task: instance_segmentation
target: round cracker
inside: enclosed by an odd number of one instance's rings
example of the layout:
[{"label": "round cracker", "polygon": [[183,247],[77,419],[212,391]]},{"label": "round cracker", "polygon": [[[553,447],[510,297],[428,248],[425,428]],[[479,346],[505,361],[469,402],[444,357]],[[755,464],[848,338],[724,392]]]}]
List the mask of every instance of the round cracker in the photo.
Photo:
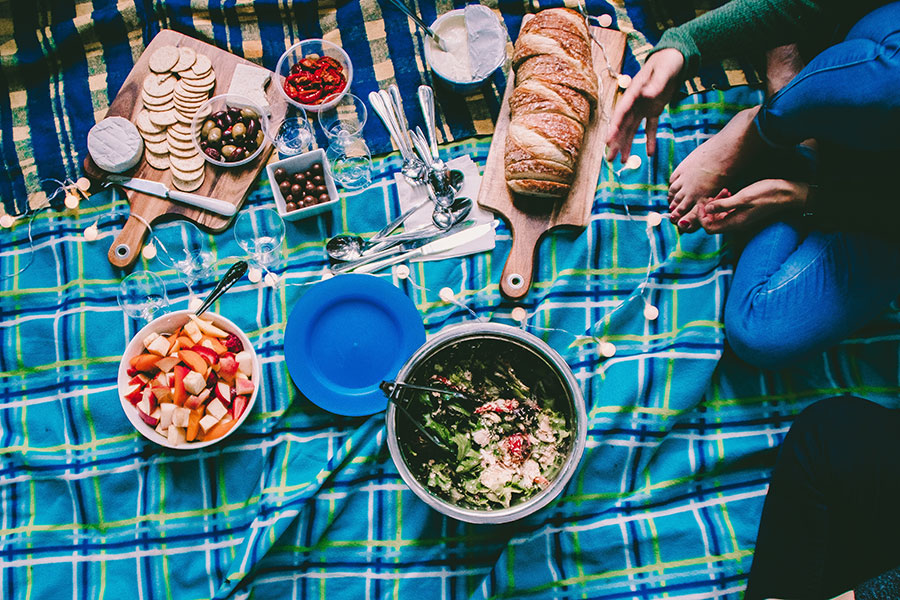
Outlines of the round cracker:
[{"label": "round cracker", "polygon": [[178,47],[179,54],[179,58],[175,65],[170,69],[175,72],[180,72],[191,68],[196,61],[197,54],[196,51],[188,47]]},{"label": "round cracker", "polygon": [[192,141],[179,140],[176,138],[168,137],[166,143],[172,148],[186,150],[192,150],[196,151],[196,147],[194,145]]},{"label": "round cracker", "polygon": [[151,134],[140,132],[141,135],[145,142],[150,143],[154,143],[165,142],[169,139],[166,133]]},{"label": "round cracker", "polygon": [[192,157],[173,157],[170,163],[180,170],[189,172],[197,168],[201,165],[205,164],[204,156],[199,153]]},{"label": "round cracker", "polygon": [[210,71],[210,73],[203,77],[197,78],[184,77],[180,81],[182,87],[190,89],[205,88],[211,85],[217,80],[214,72]]},{"label": "round cracker", "polygon": [[173,96],[174,99],[179,100],[186,103],[196,103],[201,104],[207,101],[209,96],[207,92],[200,93],[196,94],[184,93],[180,93],[176,91]]},{"label": "round cracker", "polygon": [[181,112],[176,111],[176,121],[189,125],[192,123],[193,118],[193,114],[185,114]]},{"label": "round cracker", "polygon": [[148,110],[142,110],[138,115],[136,120],[138,129],[141,131],[148,133],[157,133],[165,131],[165,127],[154,124],[149,120],[150,114]]},{"label": "round cracker", "polygon": [[170,93],[160,96],[154,96],[147,94],[145,91],[142,95],[142,100],[145,105],[161,105],[169,102],[174,100],[174,94]]},{"label": "round cracker", "polygon": [[168,153],[164,154],[155,154],[151,152],[145,152],[144,158],[148,164],[155,169],[162,170],[168,169],[170,166],[170,161]]},{"label": "round cracker", "polygon": [[210,59],[206,55],[197,53],[196,60],[191,68],[191,72],[198,76],[202,75],[206,73],[212,69],[212,65]]},{"label": "round cracker", "polygon": [[158,154],[162,154],[169,151],[169,146],[168,141],[162,141],[160,142],[149,142],[145,144],[148,151]]},{"label": "round cracker", "polygon": [[165,96],[173,92],[175,87],[175,78],[169,77],[163,79],[158,75],[150,73],[144,80],[142,87],[144,93],[150,96],[156,97]]},{"label": "round cracker", "polygon": [[195,170],[186,172],[171,166],[172,175],[183,181],[192,181],[196,179],[204,176],[204,172],[205,166],[202,166]]},{"label": "round cracker", "polygon": [[168,129],[167,133],[168,137],[176,139],[180,141],[191,142],[193,139],[193,135],[189,132],[186,133],[180,130],[175,130],[173,126]]},{"label": "round cracker", "polygon": [[[200,155],[197,149],[193,147],[189,149],[185,149],[172,146],[168,146],[170,156],[173,158],[177,158],[181,160],[192,160]],[[190,171],[192,165],[183,165],[182,171]]]},{"label": "round cracker", "polygon": [[173,185],[180,190],[186,192],[191,192],[196,190],[203,184],[205,177],[201,175],[202,176],[192,181],[186,182],[181,180],[178,178],[173,176],[172,181]]},{"label": "round cracker", "polygon": [[168,72],[178,62],[180,55],[178,48],[171,46],[163,46],[153,52],[149,60],[149,66],[150,70],[159,73]]},{"label": "round cracker", "polygon": [[177,120],[176,113],[177,112],[173,109],[162,112],[150,112],[150,122],[161,126],[166,126],[174,124]]},{"label": "round cracker", "polygon": [[159,112],[164,112],[175,108],[175,104],[173,100],[166,103],[158,105],[152,105],[144,104],[144,108],[150,113]]}]

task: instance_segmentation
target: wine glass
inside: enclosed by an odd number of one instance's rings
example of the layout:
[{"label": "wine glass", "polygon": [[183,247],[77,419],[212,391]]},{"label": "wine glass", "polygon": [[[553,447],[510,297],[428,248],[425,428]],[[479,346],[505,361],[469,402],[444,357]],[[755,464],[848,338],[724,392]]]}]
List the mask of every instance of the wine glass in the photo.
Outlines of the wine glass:
[{"label": "wine glass", "polygon": [[333,107],[318,113],[319,124],[325,134],[330,140],[343,135],[348,135],[354,137],[360,137],[367,120],[367,109],[363,100],[352,94],[347,94]]},{"label": "wine glass", "polygon": [[157,256],[163,265],[175,269],[182,281],[186,284],[190,298],[194,297],[192,286],[196,281],[208,276],[212,270],[213,258],[208,246],[208,236],[200,231],[198,227],[187,221],[176,221],[153,229],[153,237],[159,247]]},{"label": "wine glass", "polygon": [[281,247],[284,239],[285,229],[284,221],[276,211],[270,208],[257,208],[243,212],[236,220],[234,227],[234,235],[237,242],[250,256],[250,263],[267,271],[281,259]]},{"label": "wine glass", "polygon": [[347,190],[352,191],[363,189],[371,184],[372,159],[370,150],[362,137],[351,135],[345,132],[339,132],[326,149],[326,156],[330,164],[333,179]]},{"label": "wine glass", "polygon": [[291,110],[294,116],[288,116],[280,122],[275,124],[272,130],[272,137],[279,156],[283,158],[303,153],[311,148],[314,137],[312,126],[303,108],[296,108]]},{"label": "wine glass", "polygon": [[119,305],[127,316],[134,319],[142,319],[146,322],[152,321],[158,311],[165,309],[169,305],[164,284],[160,276],[148,271],[143,270],[134,272],[123,279],[119,286],[117,297]]}]

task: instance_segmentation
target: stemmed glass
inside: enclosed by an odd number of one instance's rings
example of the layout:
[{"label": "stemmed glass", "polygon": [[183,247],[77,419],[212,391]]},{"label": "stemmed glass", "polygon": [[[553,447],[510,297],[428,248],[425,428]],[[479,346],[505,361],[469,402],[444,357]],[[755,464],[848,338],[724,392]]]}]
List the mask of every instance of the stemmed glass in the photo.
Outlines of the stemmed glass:
[{"label": "stemmed glass", "polygon": [[322,111],[318,115],[319,124],[330,142],[325,154],[331,166],[333,178],[347,190],[357,190],[367,187],[371,182],[371,174],[372,166],[371,153],[362,135],[367,118],[367,110],[364,102],[358,97],[352,94],[347,94],[332,108]]},{"label": "stemmed glass", "polygon": [[259,269],[265,270],[269,275],[272,267],[282,259],[281,247],[284,239],[285,229],[284,221],[276,211],[270,208],[257,208],[252,210],[248,210],[239,215],[234,224],[234,236],[239,246],[249,254],[251,265],[257,269],[257,273],[250,272],[251,282],[259,276]]},{"label": "stemmed glass", "polygon": [[119,286],[117,297],[119,305],[127,316],[134,319],[140,318],[149,323],[155,317],[156,313],[168,307],[169,303],[167,298],[164,284],[161,278],[152,272],[142,270],[134,272],[123,279]]},{"label": "stemmed glass", "polygon": [[271,130],[274,144],[281,158],[300,154],[307,151],[311,148],[314,137],[312,126],[305,112],[302,108],[297,107],[282,121],[274,124]]},{"label": "stemmed glass", "polygon": [[197,280],[207,277],[211,273],[213,264],[213,257],[208,246],[208,237],[204,234],[192,223],[185,221],[177,221],[159,227],[155,227],[153,231],[154,238],[159,247],[157,256],[163,265],[175,269],[182,281],[186,284],[190,299],[194,298],[192,286]]}]

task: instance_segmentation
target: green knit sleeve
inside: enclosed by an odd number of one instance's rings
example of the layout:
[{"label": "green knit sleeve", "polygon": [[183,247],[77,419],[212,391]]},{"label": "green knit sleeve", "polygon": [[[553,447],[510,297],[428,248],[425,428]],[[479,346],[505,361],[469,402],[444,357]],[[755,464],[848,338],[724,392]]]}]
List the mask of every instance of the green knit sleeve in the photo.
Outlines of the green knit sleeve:
[{"label": "green knit sleeve", "polygon": [[666,31],[652,52],[667,48],[675,48],[683,54],[686,63],[681,74],[686,78],[695,76],[702,61],[727,58],[740,54],[757,53],[798,40],[822,18],[823,5],[828,2],[809,0],[731,0],[731,1],[684,24]]}]

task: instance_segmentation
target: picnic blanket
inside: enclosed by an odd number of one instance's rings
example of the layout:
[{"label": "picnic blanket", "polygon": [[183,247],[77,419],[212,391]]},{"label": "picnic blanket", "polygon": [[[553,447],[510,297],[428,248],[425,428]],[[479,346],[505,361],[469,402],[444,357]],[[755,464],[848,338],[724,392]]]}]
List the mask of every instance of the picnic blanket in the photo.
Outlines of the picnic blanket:
[{"label": "picnic blanket", "polygon": [[[634,151],[645,159],[638,170],[604,166],[589,225],[584,231],[554,234],[541,244],[534,287],[521,304],[501,298],[497,285],[510,244],[509,231],[501,225],[496,249],[489,254],[413,266],[409,280],[385,274],[416,303],[429,335],[450,324],[479,318],[513,325],[512,308],[526,308],[525,327],[563,354],[583,388],[590,418],[587,448],[579,469],[558,501],[520,522],[499,526],[471,525],[441,517],[406,489],[387,453],[382,414],[363,419],[341,418],[318,410],[294,388],[283,363],[284,324],[298,298],[326,272],[322,240],[341,231],[373,232],[399,211],[392,175],[400,164],[396,155],[376,158],[373,188],[344,196],[333,214],[288,224],[278,288],[241,282],[212,307],[247,331],[263,363],[262,389],[250,419],[224,443],[193,453],[166,451],[139,437],[122,414],[115,386],[120,351],[141,325],[121,314],[115,292],[123,274],[109,265],[105,252],[128,215],[124,201],[98,195],[75,210],[41,212],[33,223],[34,254],[25,223],[0,234],[0,545],[0,595],[6,598],[329,598],[739,598],[746,583],[759,516],[776,447],[798,411],[819,398],[848,392],[896,406],[900,317],[890,310],[869,327],[806,365],[781,372],[762,372],[746,366],[725,351],[720,318],[731,272],[722,238],[698,233],[681,236],[668,222],[648,227],[651,212],[666,212],[665,183],[675,165],[741,108],[759,100],[757,93],[740,89],[695,95],[663,115],[657,159],[647,160],[640,134]],[[243,254],[230,231],[210,238],[218,277]],[[137,265],[162,275],[173,307],[184,308],[188,289],[155,259]],[[448,156],[469,154],[483,166],[489,139],[452,142],[443,152]],[[247,201],[251,207],[272,204],[264,178]],[[96,222],[100,240],[88,243],[81,232]],[[212,276],[193,288],[202,295],[215,284]],[[647,302],[660,311],[655,321],[643,317]],[[603,358],[600,343],[615,344],[615,356]],[[165,3],[178,16],[191,12],[180,4]],[[453,291],[453,303],[440,299],[444,287]]]}]

